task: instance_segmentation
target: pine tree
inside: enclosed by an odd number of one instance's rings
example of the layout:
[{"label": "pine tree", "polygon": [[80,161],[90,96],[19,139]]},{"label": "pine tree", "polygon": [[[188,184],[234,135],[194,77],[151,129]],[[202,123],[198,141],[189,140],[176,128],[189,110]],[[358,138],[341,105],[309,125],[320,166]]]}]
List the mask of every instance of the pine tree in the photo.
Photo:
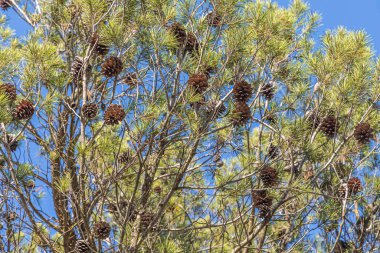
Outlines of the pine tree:
[{"label": "pine tree", "polygon": [[[42,1],[0,1],[5,17],[0,20],[1,49],[0,54],[0,182],[1,198],[0,251],[15,252],[209,252],[332,252],[336,251],[371,252],[379,248],[379,133],[380,62],[376,58],[367,34],[362,31],[352,32],[340,27],[315,37],[320,18],[301,0],[295,0],[286,8],[272,1],[184,1],[152,0],[104,1],[100,0]],[[8,25],[19,14],[23,29],[13,31]]]}]

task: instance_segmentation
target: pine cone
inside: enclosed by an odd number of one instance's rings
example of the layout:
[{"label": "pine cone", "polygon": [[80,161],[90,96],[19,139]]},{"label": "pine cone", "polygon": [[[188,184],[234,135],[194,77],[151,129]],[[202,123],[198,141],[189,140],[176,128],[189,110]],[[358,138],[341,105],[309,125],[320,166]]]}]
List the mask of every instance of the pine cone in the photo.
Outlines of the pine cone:
[{"label": "pine cone", "polygon": [[[113,203],[109,203],[107,207],[110,213],[114,213],[118,212],[118,210],[117,205]],[[129,202],[123,200],[118,203],[119,205],[119,210],[123,212],[124,210],[125,212],[125,208],[127,208]]]},{"label": "pine cone", "polygon": [[274,82],[269,82],[265,84],[262,88],[261,94],[268,100],[271,100],[273,98],[274,94]]},{"label": "pine cone", "polygon": [[18,144],[18,140],[14,139],[14,136],[12,135],[8,135],[6,136],[7,142],[7,144],[11,146],[9,146],[11,152],[15,152],[17,150]]},{"label": "pine cone", "polygon": [[267,191],[265,190],[259,190],[257,191],[253,191],[252,194],[252,200],[254,204],[255,207],[259,209],[259,216],[262,218],[268,218],[270,214],[273,200],[274,199],[270,196],[269,196]]},{"label": "pine cone", "polygon": [[75,57],[71,67],[71,74],[73,79],[73,83],[77,85],[80,85],[83,79],[83,76],[91,71],[91,65],[89,64],[87,65],[86,70],[85,72],[84,67],[84,65],[83,58],[79,57]]},{"label": "pine cone", "polygon": [[104,56],[109,52],[109,46],[106,45],[101,43],[99,35],[96,32],[90,39],[90,43],[92,47],[93,47],[95,52],[99,55]]},{"label": "pine cone", "polygon": [[17,97],[16,89],[14,85],[10,84],[4,84],[0,85],[0,93],[1,93],[5,94],[6,98],[10,101],[15,101]]},{"label": "pine cone", "polygon": [[152,221],[155,215],[153,214],[155,213],[145,212],[141,214],[141,218],[140,223],[142,228],[145,229],[147,228]]},{"label": "pine cone", "polygon": [[187,40],[185,48],[185,51],[192,53],[197,52],[199,48],[199,44],[196,37],[193,33],[189,32],[187,36]]},{"label": "pine cone", "polygon": [[251,114],[250,109],[248,105],[244,103],[236,103],[234,111],[232,113],[232,121],[233,125],[238,126],[242,126],[246,124],[251,118]]},{"label": "pine cone", "polygon": [[189,52],[193,52],[198,50],[199,44],[194,34],[189,32],[190,33],[187,33],[184,27],[180,24],[176,22],[170,26],[169,30],[173,33],[181,47],[184,45],[184,49]]},{"label": "pine cone", "polygon": [[88,253],[90,250],[90,248],[87,241],[83,240],[77,240],[75,246],[75,252],[78,253]]},{"label": "pine cone", "polygon": [[370,141],[373,137],[373,131],[374,131],[368,123],[360,123],[355,127],[354,134],[355,139],[361,144],[366,144],[370,142]]},{"label": "pine cone", "polygon": [[121,72],[123,69],[123,64],[121,60],[117,57],[113,56],[111,56],[104,61],[101,67],[102,67],[102,71],[103,75],[109,78],[116,76],[121,73]]},{"label": "pine cone", "polygon": [[98,113],[98,108],[97,104],[91,103],[89,104],[84,104],[82,108],[82,114],[85,118],[90,119],[92,119],[96,117]]},{"label": "pine cone", "polygon": [[118,158],[118,162],[121,164],[125,164],[129,162],[131,157],[129,152],[124,152],[120,154],[119,154]]},{"label": "pine cone", "polygon": [[188,85],[193,88],[196,93],[201,94],[207,90],[208,86],[208,79],[206,75],[204,74],[195,74],[191,75],[188,81]]},{"label": "pine cone", "polygon": [[106,222],[102,221],[97,223],[96,223],[93,230],[95,238],[100,239],[107,239],[105,238],[109,237],[111,230],[111,226]]},{"label": "pine cone", "polygon": [[209,26],[217,27],[222,25],[222,17],[223,16],[219,15],[215,10],[213,11],[208,14],[207,13],[206,19],[208,23]]},{"label": "pine cone", "polygon": [[320,128],[323,133],[327,136],[331,138],[333,138],[336,134],[338,130],[339,126],[339,122],[337,121],[336,117],[332,115],[328,115],[322,120]]},{"label": "pine cone", "polygon": [[276,158],[279,154],[279,149],[278,147],[271,144],[270,145],[268,149],[268,155],[270,159],[272,159]]},{"label": "pine cone", "polygon": [[178,22],[174,22],[170,27],[169,29],[174,35],[178,41],[183,43],[186,39],[186,37],[187,37],[185,28],[180,24]]},{"label": "pine cone", "polygon": [[106,125],[114,125],[118,124],[125,118],[126,114],[124,110],[120,105],[113,104],[109,106],[105,112],[104,120]]},{"label": "pine cone", "polygon": [[278,181],[278,173],[274,168],[267,166],[265,166],[260,172],[260,178],[262,181],[265,187],[271,187],[275,185]]},{"label": "pine cone", "polygon": [[34,108],[33,103],[26,99],[22,99],[16,107],[13,112],[13,117],[18,120],[24,120],[29,119],[33,116],[34,110]]},{"label": "pine cone", "polygon": [[362,190],[362,187],[360,179],[356,177],[355,177],[348,179],[347,185],[350,195],[355,195]]},{"label": "pine cone", "polygon": [[214,100],[210,100],[206,105],[207,114],[210,116],[212,116],[212,119],[215,119],[223,116],[227,109],[223,103],[217,108],[215,107],[218,105],[219,101]]},{"label": "pine cone", "polygon": [[0,8],[4,9],[2,10],[7,10],[8,8],[12,6],[11,2],[8,0],[0,0]]},{"label": "pine cone", "polygon": [[253,89],[250,84],[244,80],[239,82],[238,82],[234,85],[233,89],[233,93],[234,97],[237,102],[246,102],[251,98],[253,93]]},{"label": "pine cone", "polygon": [[136,73],[128,73],[125,78],[124,78],[120,81],[123,82],[125,84],[131,86],[129,87],[134,87],[139,83],[138,78]]}]

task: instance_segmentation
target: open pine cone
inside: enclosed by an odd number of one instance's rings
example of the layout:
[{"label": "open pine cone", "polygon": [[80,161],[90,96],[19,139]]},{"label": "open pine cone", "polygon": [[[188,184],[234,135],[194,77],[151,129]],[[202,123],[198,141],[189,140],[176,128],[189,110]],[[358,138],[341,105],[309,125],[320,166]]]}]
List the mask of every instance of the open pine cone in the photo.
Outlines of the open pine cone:
[{"label": "open pine cone", "polygon": [[24,120],[29,119],[33,116],[34,112],[34,108],[33,103],[26,99],[22,99],[24,100],[21,100],[13,111],[13,117],[18,120]]},{"label": "open pine cone", "polygon": [[219,15],[215,10],[213,11],[208,14],[207,13],[206,19],[208,23],[209,26],[217,27],[222,25],[222,17],[223,16]]},{"label": "open pine cone", "polygon": [[271,160],[272,159],[276,158],[279,154],[279,149],[278,147],[271,144],[270,145],[268,149],[268,156]]},{"label": "open pine cone", "polygon": [[125,152],[124,152],[120,154],[119,154],[118,158],[118,162],[122,164],[125,164],[129,162],[127,161],[130,161],[131,156],[129,152],[127,151]]},{"label": "open pine cone", "polygon": [[265,84],[262,88],[261,93],[267,100],[271,100],[274,96],[274,92],[275,90],[273,82],[269,82]]},{"label": "open pine cone", "polygon": [[141,214],[141,218],[140,223],[142,228],[145,229],[147,228],[152,221],[155,215],[154,214],[154,213],[149,212],[145,212]]},{"label": "open pine cone", "polygon": [[82,108],[82,114],[85,118],[90,119],[91,119],[95,118],[98,113],[98,108],[97,104],[91,103],[87,104],[84,104]]},{"label": "open pine cone", "polygon": [[139,83],[138,78],[136,73],[127,73],[127,75],[120,81],[123,82],[125,84],[131,86],[129,87],[134,87]]},{"label": "open pine cone", "polygon": [[199,49],[199,44],[194,34],[190,32],[186,32],[185,28],[180,24],[177,21],[170,26],[169,30],[173,33],[177,40],[180,46],[182,47],[184,46],[185,51],[190,52],[195,52]]},{"label": "open pine cone", "polygon": [[5,94],[6,98],[10,101],[15,101],[17,97],[16,89],[14,85],[10,84],[1,84],[0,87],[0,93],[1,93]]},{"label": "open pine cone", "polygon": [[252,194],[252,201],[255,207],[259,209],[259,215],[261,218],[265,218],[269,217],[273,200],[274,199],[270,196],[269,196],[267,191],[265,190],[260,190],[256,191],[253,191]]},{"label": "open pine cone", "polygon": [[90,252],[90,248],[87,241],[83,240],[77,240],[75,246],[75,252],[78,253],[86,253]]},{"label": "open pine cone", "polygon": [[233,125],[238,126],[242,126],[246,124],[251,118],[251,114],[250,109],[248,105],[240,102],[236,103],[234,111],[232,113],[232,121]]},{"label": "open pine cone", "polygon": [[109,52],[109,46],[106,45],[101,43],[100,38],[100,37],[96,32],[90,39],[90,43],[92,47],[93,47],[95,52],[99,55],[104,56]]},{"label": "open pine cone", "polygon": [[360,123],[355,127],[354,134],[355,139],[361,144],[366,144],[370,142],[371,138],[373,138],[373,131],[374,131],[368,123]]},{"label": "open pine cone", "polygon": [[244,80],[241,81],[236,83],[233,88],[233,93],[234,97],[237,102],[246,102],[251,98],[253,93],[253,89],[251,85]]},{"label": "open pine cone", "polygon": [[206,91],[208,87],[208,77],[204,74],[194,74],[192,75],[191,75],[188,81],[188,85],[193,88],[196,93],[200,94]]},{"label": "open pine cone", "polygon": [[88,66],[87,64],[86,71],[84,69],[84,65],[83,58],[79,57],[75,57],[75,58],[71,66],[71,73],[73,81],[74,84],[79,85],[80,85],[83,79],[84,75],[90,72],[92,67],[91,66],[89,63]]},{"label": "open pine cone", "polygon": [[347,185],[350,195],[355,195],[362,190],[362,187],[360,179],[356,177],[355,177],[348,179]]},{"label": "open pine cone", "polygon": [[102,221],[95,224],[93,229],[95,238],[102,239],[107,239],[105,238],[109,237],[111,231],[111,227],[108,222]]},{"label": "open pine cone", "polygon": [[115,104],[113,104],[109,106],[105,112],[104,119],[106,125],[114,125],[118,124],[125,118],[126,114],[122,106]]},{"label": "open pine cone", "polygon": [[123,69],[123,64],[121,60],[117,57],[113,56],[111,56],[104,61],[101,67],[102,67],[102,71],[103,75],[109,78],[116,76],[121,73],[121,72]]},{"label": "open pine cone", "polygon": [[339,122],[338,121],[334,115],[329,115],[322,119],[322,120],[320,128],[323,133],[327,136],[331,138],[333,138],[336,134],[338,130],[339,126]]},{"label": "open pine cone", "polygon": [[264,186],[267,187],[271,187],[275,185],[278,181],[278,172],[273,168],[269,166],[265,166],[260,172],[260,178],[262,181]]}]

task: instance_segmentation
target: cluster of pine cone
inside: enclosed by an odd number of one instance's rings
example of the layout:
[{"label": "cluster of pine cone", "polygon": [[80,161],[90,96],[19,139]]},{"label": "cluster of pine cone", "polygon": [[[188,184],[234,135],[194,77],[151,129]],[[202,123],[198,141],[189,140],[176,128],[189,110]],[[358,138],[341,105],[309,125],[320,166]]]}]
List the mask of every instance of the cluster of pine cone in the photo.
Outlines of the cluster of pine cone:
[{"label": "cluster of pine cone", "polygon": [[251,112],[249,107],[247,104],[248,100],[252,97],[253,93],[253,89],[251,85],[247,82],[244,80],[242,80],[235,83],[233,89],[233,94],[235,102],[235,108],[232,114],[232,121],[233,125],[238,126],[242,126],[246,124],[251,118]]}]

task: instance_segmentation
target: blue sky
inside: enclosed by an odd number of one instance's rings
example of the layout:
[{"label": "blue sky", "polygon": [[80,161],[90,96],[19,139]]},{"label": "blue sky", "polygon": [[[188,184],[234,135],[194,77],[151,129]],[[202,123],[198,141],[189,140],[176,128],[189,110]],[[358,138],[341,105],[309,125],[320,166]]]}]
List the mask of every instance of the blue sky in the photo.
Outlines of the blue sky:
[{"label": "blue sky", "polygon": [[[380,30],[379,26],[380,14],[380,0],[360,0],[362,1],[354,0],[307,0],[312,10],[318,12],[322,17],[322,25],[319,29],[319,34],[328,29],[334,29],[339,26],[343,26],[351,30],[366,30],[370,36],[372,44],[378,56],[380,51]],[[278,3],[283,6],[287,6],[290,1],[288,0],[277,0]]]}]

